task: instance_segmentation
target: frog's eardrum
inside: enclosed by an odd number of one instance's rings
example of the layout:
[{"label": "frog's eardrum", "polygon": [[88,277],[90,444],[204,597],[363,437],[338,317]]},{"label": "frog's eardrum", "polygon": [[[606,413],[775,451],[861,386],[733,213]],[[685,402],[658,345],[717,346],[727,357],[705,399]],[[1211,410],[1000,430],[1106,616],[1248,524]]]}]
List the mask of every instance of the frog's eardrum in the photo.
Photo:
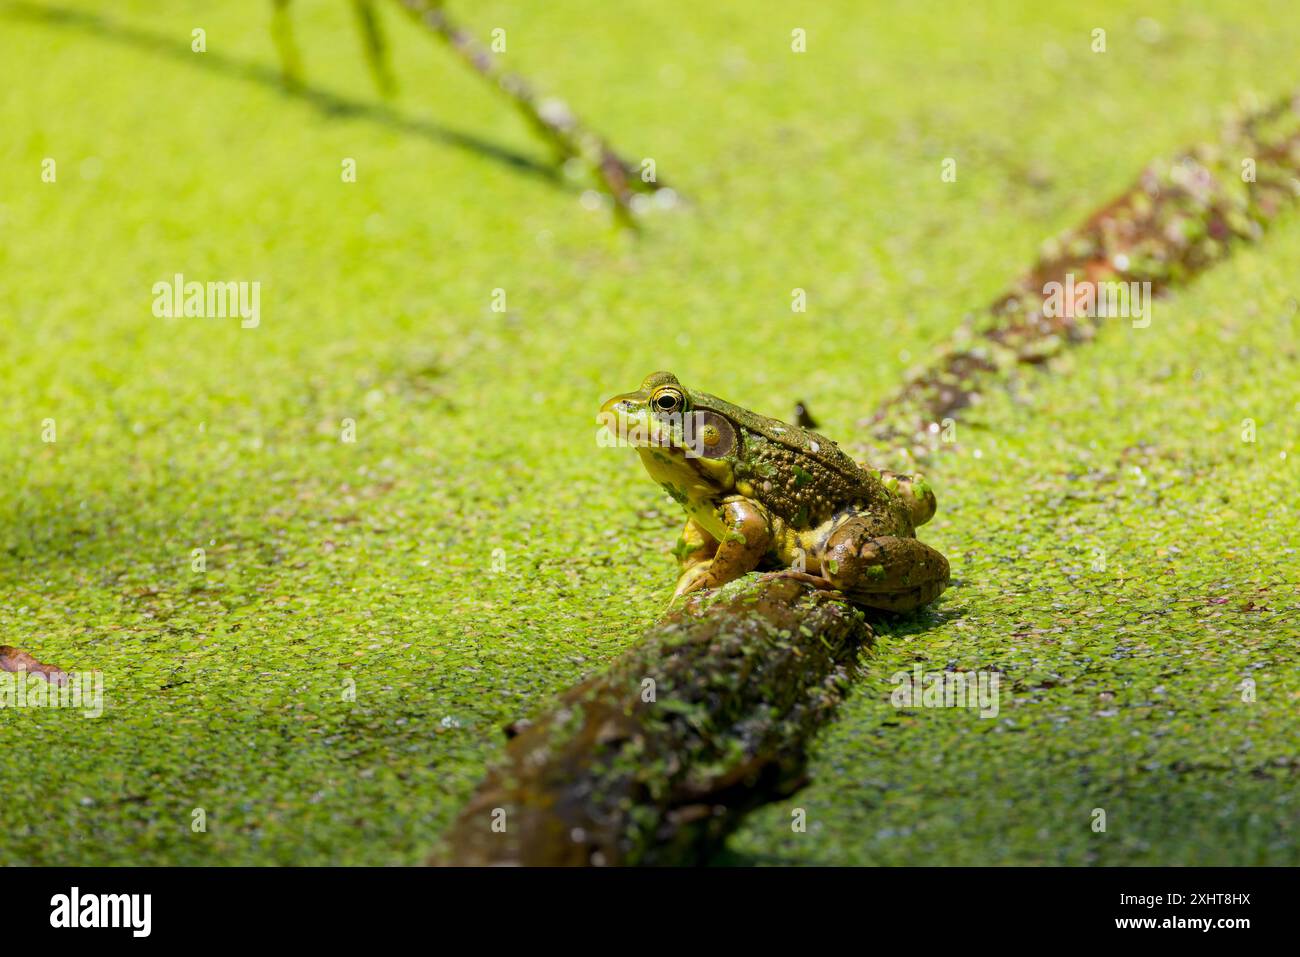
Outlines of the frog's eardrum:
[{"label": "frog's eardrum", "polygon": [[736,443],[735,429],[729,420],[719,414],[705,411],[693,413],[695,442],[703,457],[713,459],[723,458],[732,452]]}]

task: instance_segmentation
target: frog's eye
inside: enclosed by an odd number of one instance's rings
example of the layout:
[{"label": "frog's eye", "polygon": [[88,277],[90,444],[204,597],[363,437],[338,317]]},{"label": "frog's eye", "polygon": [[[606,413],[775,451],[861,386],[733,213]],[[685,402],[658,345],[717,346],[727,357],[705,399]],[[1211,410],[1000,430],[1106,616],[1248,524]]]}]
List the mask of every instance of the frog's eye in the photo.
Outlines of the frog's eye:
[{"label": "frog's eye", "polygon": [[698,412],[695,418],[695,434],[698,439],[699,454],[706,458],[714,459],[724,457],[732,451],[735,445],[735,430],[729,420],[722,416],[712,412]]},{"label": "frog's eye", "polygon": [[656,412],[663,414],[670,414],[680,411],[684,404],[683,394],[675,388],[667,387],[656,392],[652,398],[652,404]]}]

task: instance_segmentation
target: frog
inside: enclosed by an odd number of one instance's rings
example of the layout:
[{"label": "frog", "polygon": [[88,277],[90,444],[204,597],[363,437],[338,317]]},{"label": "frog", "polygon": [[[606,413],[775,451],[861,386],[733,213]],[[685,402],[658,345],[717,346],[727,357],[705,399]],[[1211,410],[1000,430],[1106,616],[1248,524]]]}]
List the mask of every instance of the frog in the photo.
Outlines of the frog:
[{"label": "frog", "polygon": [[602,404],[597,418],[606,436],[636,448],[647,472],[686,512],[686,523],[673,551],[680,569],[672,600],[719,587],[753,572],[803,581],[820,590],[840,593],[855,605],[879,611],[907,613],[933,601],[949,587],[951,567],[943,554],[916,538],[916,528],[931,520],[938,506],[935,494],[923,477],[862,466],[821,433],[761,415],[704,392],[686,388],[673,372],[659,371],[647,376],[636,391],[615,395]]}]

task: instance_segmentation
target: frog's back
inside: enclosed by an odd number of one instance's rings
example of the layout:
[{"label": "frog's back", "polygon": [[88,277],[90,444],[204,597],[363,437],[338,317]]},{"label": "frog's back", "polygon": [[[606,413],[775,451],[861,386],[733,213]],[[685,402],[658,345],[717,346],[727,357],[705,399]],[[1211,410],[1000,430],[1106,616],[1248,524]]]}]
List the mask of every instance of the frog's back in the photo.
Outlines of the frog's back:
[{"label": "frog's back", "polygon": [[864,468],[842,451],[834,441],[820,434],[751,412],[711,396],[705,396],[711,406],[741,426],[745,447],[736,468],[736,480],[766,506],[797,527],[816,526],[846,508],[876,511],[883,517],[899,510],[899,505],[874,471]]}]

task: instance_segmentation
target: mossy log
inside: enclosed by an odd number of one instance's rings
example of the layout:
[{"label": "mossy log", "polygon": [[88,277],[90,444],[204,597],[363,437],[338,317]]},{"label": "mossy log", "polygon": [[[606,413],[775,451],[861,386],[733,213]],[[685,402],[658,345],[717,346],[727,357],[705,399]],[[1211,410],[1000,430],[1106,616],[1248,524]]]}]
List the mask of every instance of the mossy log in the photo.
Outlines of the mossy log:
[{"label": "mossy log", "polygon": [[[1226,124],[1218,140],[1193,145],[1170,157],[1150,163],[1129,188],[1100,207],[1082,223],[1044,244],[1038,262],[985,311],[974,315],[953,346],[884,401],[863,425],[871,428],[872,446],[863,450],[867,459],[909,471],[937,450],[939,425],[978,400],[982,391],[1013,381],[1018,367],[1039,367],[1070,346],[1090,342],[1106,319],[1119,317],[1079,296],[1064,302],[1048,293],[1053,283],[1061,291],[1094,293],[1106,283],[1122,283],[1157,296],[1186,285],[1200,273],[1226,258],[1240,244],[1258,241],[1272,223],[1295,207],[1300,191],[1300,89],[1263,108],[1240,113]],[[1149,310],[1136,326],[1151,322]]]},{"label": "mossy log", "polygon": [[748,577],[711,594],[696,597],[662,619],[607,670],[567,691],[554,709],[520,728],[447,835],[445,846],[430,863],[465,865],[647,865],[694,864],[706,859],[750,810],[795,793],[806,781],[807,748],[847,694],[861,653],[874,636],[861,611],[794,579]]}]

